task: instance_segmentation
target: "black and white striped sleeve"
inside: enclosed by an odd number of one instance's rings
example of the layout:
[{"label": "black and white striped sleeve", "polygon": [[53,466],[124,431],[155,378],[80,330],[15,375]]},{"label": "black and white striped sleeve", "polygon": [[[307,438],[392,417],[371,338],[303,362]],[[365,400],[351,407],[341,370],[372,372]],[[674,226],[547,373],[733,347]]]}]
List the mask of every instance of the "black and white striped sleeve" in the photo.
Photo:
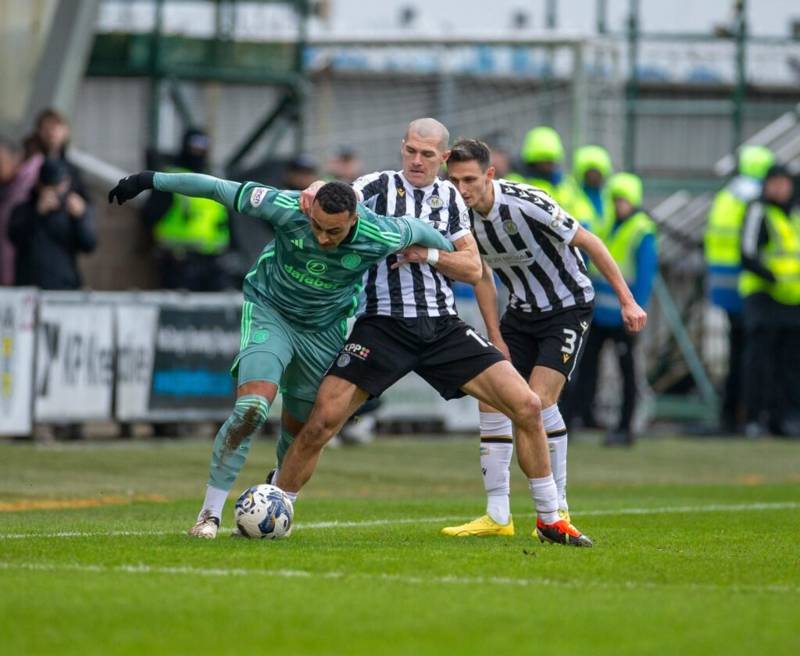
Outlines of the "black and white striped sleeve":
[{"label": "black and white striped sleeve", "polygon": [[471,233],[471,227],[469,214],[469,210],[459,192],[452,185],[450,188],[450,196],[448,204],[448,213],[447,236],[452,242],[456,241]]},{"label": "black and white striped sleeve", "polygon": [[541,202],[524,201],[520,203],[520,212],[532,231],[546,234],[553,241],[569,244],[574,238],[580,226],[579,222],[573,218],[555,202],[547,203],[550,199],[546,196]]},{"label": "black and white striped sleeve", "polygon": [[742,268],[768,280],[774,282],[775,278],[773,274],[761,261],[759,257],[760,248],[767,243],[769,238],[768,231],[765,221],[765,207],[760,202],[752,202],[747,209],[741,235],[741,254]]},{"label": "black and white striped sleeve", "polygon": [[375,172],[363,175],[352,183],[353,188],[361,195],[361,200],[367,204],[369,204],[370,199],[380,194],[386,194],[389,176],[387,172]]}]

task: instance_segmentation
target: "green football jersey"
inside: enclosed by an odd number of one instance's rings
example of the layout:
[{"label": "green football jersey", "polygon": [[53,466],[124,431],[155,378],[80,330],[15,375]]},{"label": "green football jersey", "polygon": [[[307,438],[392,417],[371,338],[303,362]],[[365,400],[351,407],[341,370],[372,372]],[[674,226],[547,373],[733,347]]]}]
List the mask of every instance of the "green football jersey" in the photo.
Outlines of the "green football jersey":
[{"label": "green football jersey", "polygon": [[232,209],[268,221],[274,229],[276,239],[267,246],[245,279],[244,293],[252,301],[269,303],[298,329],[308,331],[323,329],[355,312],[364,272],[384,258],[413,244],[452,251],[452,244],[437,231],[422,221],[409,217],[387,217],[376,214],[362,204],[358,204],[356,225],[346,239],[334,249],[322,249],[313,234],[308,217],[299,210],[299,192],[278,190],[255,182],[238,183],[200,174],[181,173],[169,174],[159,172],[154,175],[154,187],[159,190],[214,199]]},{"label": "green football jersey", "polygon": [[280,191],[253,183],[244,183],[237,195],[235,207],[237,211],[267,219],[274,228],[275,238],[263,251],[245,279],[245,294],[264,300],[277,309],[297,327],[308,330],[319,329],[354,313],[364,272],[387,256],[410,245],[412,237],[408,219],[398,220],[377,215],[359,204],[357,211],[358,218],[355,228],[344,242],[332,249],[321,249],[313,235],[308,217],[299,210],[299,192]]}]

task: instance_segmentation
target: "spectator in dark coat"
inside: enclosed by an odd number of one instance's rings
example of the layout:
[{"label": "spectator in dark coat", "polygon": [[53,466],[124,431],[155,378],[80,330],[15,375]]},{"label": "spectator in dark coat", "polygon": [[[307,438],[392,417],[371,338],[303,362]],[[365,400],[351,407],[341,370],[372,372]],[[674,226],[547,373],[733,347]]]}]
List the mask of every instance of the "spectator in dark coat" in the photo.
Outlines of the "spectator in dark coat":
[{"label": "spectator in dark coat", "polygon": [[0,286],[9,286],[13,284],[14,276],[14,248],[8,237],[8,226],[13,208],[26,200],[37,181],[40,167],[44,158],[41,154],[36,153],[23,160],[22,148],[13,141],[0,136]]},{"label": "spectator in dark coat", "polygon": [[77,253],[90,253],[96,248],[96,237],[91,206],[73,188],[68,166],[62,159],[47,159],[41,166],[38,183],[27,201],[19,205],[13,210],[9,226],[9,237],[16,249],[16,271],[15,284],[21,286],[26,285],[55,290],[76,289],[82,285],[77,263]]}]

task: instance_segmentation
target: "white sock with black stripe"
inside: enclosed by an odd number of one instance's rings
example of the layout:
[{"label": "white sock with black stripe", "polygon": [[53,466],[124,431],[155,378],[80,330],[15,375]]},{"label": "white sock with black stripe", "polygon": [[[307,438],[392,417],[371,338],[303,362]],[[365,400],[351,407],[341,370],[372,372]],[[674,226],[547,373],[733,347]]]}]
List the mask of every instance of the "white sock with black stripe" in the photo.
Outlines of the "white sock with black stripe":
[{"label": "white sock with black stripe", "polygon": [[496,523],[504,525],[510,522],[510,464],[513,452],[512,423],[510,419],[498,412],[480,412],[480,459],[484,485],[487,496],[487,503],[486,512]]},{"label": "white sock with black stripe", "polygon": [[569,509],[566,497],[567,475],[567,458],[568,438],[566,426],[558,407],[554,404],[542,410],[542,418],[550,452],[551,466],[558,493],[559,510],[568,511]]},{"label": "white sock with black stripe", "polygon": [[559,520],[558,509],[558,496],[556,486],[554,482],[552,474],[547,476],[539,478],[529,478],[529,485],[536,512],[545,524],[551,524]]}]

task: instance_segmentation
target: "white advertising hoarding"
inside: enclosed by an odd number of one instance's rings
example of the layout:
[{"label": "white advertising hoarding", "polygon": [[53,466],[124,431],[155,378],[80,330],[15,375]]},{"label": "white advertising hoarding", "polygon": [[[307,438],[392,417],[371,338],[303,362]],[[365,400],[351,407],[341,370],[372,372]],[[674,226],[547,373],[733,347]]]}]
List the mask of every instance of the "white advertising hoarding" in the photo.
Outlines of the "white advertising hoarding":
[{"label": "white advertising hoarding", "polygon": [[35,387],[35,417],[37,421],[77,421],[111,419],[112,415],[113,373],[113,306],[87,303],[60,302],[44,298],[41,303],[37,333],[37,349]]},{"label": "white advertising hoarding", "polygon": [[32,376],[34,360],[34,339],[37,297],[37,290],[30,288],[8,289],[0,289],[0,435],[29,435],[32,429],[32,405],[33,385]]},{"label": "white advertising hoarding", "polygon": [[116,308],[117,316],[117,349],[116,390],[116,418],[121,421],[131,421],[149,417],[149,400],[159,309],[157,305],[139,305],[121,305]]}]

